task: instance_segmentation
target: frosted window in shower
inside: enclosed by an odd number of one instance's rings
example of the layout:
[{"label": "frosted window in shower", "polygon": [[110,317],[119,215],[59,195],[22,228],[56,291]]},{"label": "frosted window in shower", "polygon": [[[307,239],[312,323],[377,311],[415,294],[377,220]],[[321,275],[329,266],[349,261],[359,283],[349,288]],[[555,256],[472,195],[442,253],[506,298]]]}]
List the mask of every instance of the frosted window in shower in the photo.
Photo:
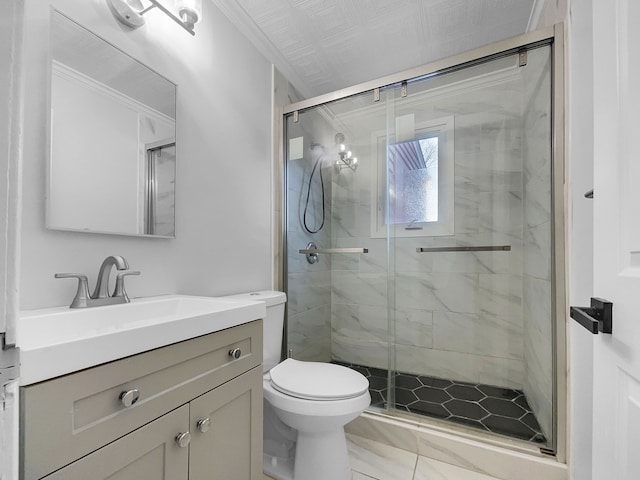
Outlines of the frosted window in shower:
[{"label": "frosted window in shower", "polygon": [[390,205],[389,214],[389,223],[394,224],[404,224],[411,226],[417,223],[438,221],[438,137],[431,137],[392,144],[389,148],[389,168],[392,173],[393,180],[389,188]]},{"label": "frosted window in shower", "polygon": [[390,143],[387,149],[387,136],[382,133],[372,135],[375,142],[374,148],[377,152],[377,166],[372,179],[372,204],[377,206],[371,209],[371,237],[376,238],[384,238],[390,226],[395,237],[406,237],[452,235],[454,231],[454,120],[453,116],[417,124],[413,138],[395,143],[393,136],[389,136]]}]

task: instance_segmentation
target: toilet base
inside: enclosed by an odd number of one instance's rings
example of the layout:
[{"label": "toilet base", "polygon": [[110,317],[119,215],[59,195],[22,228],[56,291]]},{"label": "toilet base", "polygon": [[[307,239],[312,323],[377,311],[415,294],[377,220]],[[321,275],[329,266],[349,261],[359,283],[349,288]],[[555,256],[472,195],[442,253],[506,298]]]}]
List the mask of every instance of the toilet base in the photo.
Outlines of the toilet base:
[{"label": "toilet base", "polygon": [[348,451],[344,431],[341,427],[338,431],[311,434],[298,431],[295,459],[285,459],[274,457],[265,453],[264,458],[264,473],[277,480],[351,480],[352,476],[348,456]]},{"label": "toilet base", "polygon": [[293,474],[294,474],[293,464],[294,465],[293,459],[283,459],[264,454],[263,457],[263,472],[271,478],[279,480],[294,480]]},{"label": "toilet base", "polygon": [[317,432],[313,433],[298,431],[294,468],[294,480],[351,480],[351,470],[349,462],[345,433],[343,427],[329,432]]}]

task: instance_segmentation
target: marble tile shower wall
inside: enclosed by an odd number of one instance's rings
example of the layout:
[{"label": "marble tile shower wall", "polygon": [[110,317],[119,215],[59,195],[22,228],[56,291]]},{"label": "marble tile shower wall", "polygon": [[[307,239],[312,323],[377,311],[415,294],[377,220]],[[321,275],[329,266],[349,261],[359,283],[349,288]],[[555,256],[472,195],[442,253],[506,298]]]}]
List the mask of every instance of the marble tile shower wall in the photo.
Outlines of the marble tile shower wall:
[{"label": "marble tile shower wall", "polygon": [[[523,171],[521,86],[519,78],[508,82],[439,99],[437,103],[417,106],[416,123],[420,115],[455,116],[455,235],[451,236],[394,239],[391,243],[391,264],[394,272],[388,284],[386,240],[370,238],[370,194],[373,151],[364,155],[358,173],[346,172],[334,177],[332,204],[332,237],[335,246],[365,246],[370,254],[334,256],[331,271],[331,302],[332,356],[337,360],[387,369],[389,354],[388,334],[395,339],[395,369],[405,372],[522,389],[524,379],[522,297]],[[512,246],[511,252],[416,253],[417,246],[504,245]],[[386,300],[395,296],[396,304],[390,330]],[[365,151],[369,140],[363,140],[360,148]]]},{"label": "marble tile shower wall", "polygon": [[[297,252],[305,248],[310,241],[314,241],[318,247],[330,246],[331,234],[331,223],[330,218],[332,187],[331,182],[332,166],[324,161],[323,173],[325,190],[325,208],[327,213],[325,225],[318,233],[312,234],[304,230],[302,220],[309,183],[309,177],[318,153],[312,151],[310,147],[312,143],[325,143],[325,139],[332,130],[316,111],[302,113],[299,124],[289,123],[288,138],[303,137],[303,159],[288,160],[287,171],[288,218],[287,235],[287,274],[288,348],[293,349],[294,357],[300,360],[327,362],[331,360],[331,329],[330,325],[331,313],[331,256],[323,255],[318,263],[311,265],[307,261],[305,256]],[[313,179],[308,212],[308,224],[312,230],[319,226],[322,220],[322,200],[320,180],[317,172]]]},{"label": "marble tile shower wall", "polygon": [[551,222],[551,123],[550,99],[551,85],[549,52],[548,47],[530,52],[525,78],[526,98],[530,99],[524,110],[524,129],[526,133],[524,143],[524,241],[523,245],[524,259],[523,294],[524,344],[525,373],[523,389],[545,435],[550,439],[552,426],[553,368],[552,293]]},{"label": "marble tile shower wall", "polygon": [[[386,239],[372,239],[370,233],[371,175],[374,165],[366,159],[376,158],[367,140],[357,144],[360,165],[357,171],[344,170],[333,177],[332,220],[332,242],[337,247],[365,247],[370,251],[366,254],[333,255],[331,292],[332,296],[331,320],[332,336],[332,359],[387,369],[388,363],[388,341],[389,337],[387,255]],[[424,323],[424,335],[430,336],[431,324]]]}]

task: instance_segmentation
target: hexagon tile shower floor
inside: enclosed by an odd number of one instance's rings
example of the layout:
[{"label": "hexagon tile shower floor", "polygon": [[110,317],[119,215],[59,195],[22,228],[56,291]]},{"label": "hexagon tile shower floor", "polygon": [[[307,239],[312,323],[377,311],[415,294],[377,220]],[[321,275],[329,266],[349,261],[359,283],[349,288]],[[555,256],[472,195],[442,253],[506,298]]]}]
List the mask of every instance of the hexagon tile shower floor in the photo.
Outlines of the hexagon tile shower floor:
[{"label": "hexagon tile shower floor", "polygon": [[[537,420],[522,391],[487,385],[469,383],[426,376],[403,373],[396,373],[395,382],[395,390],[396,408],[416,414],[445,420],[491,432],[537,443],[546,443],[546,439],[541,430]],[[342,364],[354,369],[366,376],[369,381],[373,407],[383,407],[387,399],[387,370],[339,362],[333,362]]]}]

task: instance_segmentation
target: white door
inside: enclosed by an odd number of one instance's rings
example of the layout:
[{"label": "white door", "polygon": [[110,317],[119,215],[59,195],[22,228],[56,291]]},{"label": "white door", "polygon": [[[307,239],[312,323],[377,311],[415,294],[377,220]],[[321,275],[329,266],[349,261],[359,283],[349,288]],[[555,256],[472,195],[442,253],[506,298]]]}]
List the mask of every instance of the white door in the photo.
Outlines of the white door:
[{"label": "white door", "polygon": [[[640,0],[594,0],[593,4],[594,108],[594,295],[613,302],[613,331],[612,335],[598,334],[594,344],[593,453],[593,480],[640,480],[640,26]],[[580,142],[580,138],[573,138],[571,142]]]}]

